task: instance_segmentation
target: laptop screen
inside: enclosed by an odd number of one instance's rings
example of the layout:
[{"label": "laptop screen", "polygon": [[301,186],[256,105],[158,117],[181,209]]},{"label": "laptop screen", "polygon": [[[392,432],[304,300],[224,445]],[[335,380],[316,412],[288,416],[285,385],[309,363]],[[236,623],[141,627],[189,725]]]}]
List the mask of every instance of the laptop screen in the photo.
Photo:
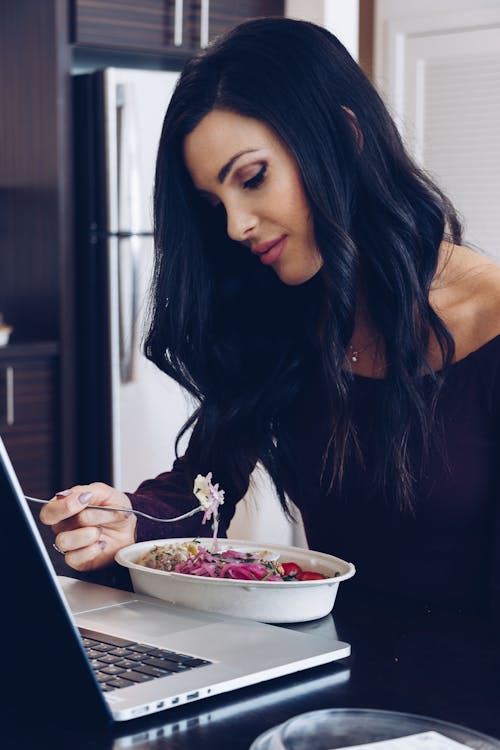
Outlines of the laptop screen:
[{"label": "laptop screen", "polygon": [[26,717],[58,722],[82,722],[84,716],[92,717],[92,723],[110,723],[111,716],[88,661],[60,588],[47,552],[31,512],[26,502],[3,442],[0,437],[0,500],[2,512],[1,535],[1,548],[3,557],[1,634],[3,646],[2,670],[8,692],[8,710]]}]

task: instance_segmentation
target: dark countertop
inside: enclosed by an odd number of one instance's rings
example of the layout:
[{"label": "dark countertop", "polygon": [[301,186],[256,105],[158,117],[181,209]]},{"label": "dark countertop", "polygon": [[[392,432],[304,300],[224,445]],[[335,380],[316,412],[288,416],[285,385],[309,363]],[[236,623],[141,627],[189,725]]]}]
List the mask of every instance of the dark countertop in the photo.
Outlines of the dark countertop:
[{"label": "dark countertop", "polygon": [[[54,696],[55,717],[50,728],[29,727],[29,708],[26,727],[11,727],[7,718],[3,718],[1,746],[3,750],[33,748],[117,750],[121,748],[141,748],[177,750],[212,747],[221,750],[247,750],[254,739],[267,729],[300,713],[324,708],[349,707],[391,710],[423,715],[467,726],[500,739],[500,640],[497,629],[486,619],[462,613],[445,613],[416,608],[404,608],[398,603],[381,602],[367,610],[362,606],[343,603],[340,595],[332,617],[306,627],[323,629],[325,634],[352,643],[352,653],[349,658],[324,666],[134,721],[115,724],[110,730],[92,731],[91,717],[82,717],[82,726],[63,731],[57,723],[57,696]],[[71,676],[61,678],[61,690],[71,689]]]}]

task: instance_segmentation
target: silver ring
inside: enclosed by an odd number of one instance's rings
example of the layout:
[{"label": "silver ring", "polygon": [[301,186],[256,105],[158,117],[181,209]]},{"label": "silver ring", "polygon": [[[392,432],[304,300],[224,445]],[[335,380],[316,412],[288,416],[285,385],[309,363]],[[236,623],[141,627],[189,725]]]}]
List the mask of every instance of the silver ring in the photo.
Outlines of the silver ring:
[{"label": "silver ring", "polygon": [[53,548],[59,553],[63,555],[65,555],[65,552],[59,548],[56,544],[57,543],[53,543]]}]

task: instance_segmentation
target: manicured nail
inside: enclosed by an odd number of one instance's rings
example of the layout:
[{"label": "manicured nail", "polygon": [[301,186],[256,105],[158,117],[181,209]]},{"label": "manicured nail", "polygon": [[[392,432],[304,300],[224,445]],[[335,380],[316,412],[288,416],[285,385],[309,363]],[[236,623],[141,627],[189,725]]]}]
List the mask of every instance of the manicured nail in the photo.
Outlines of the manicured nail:
[{"label": "manicured nail", "polygon": [[72,493],[68,490],[64,490],[56,493],[56,497],[65,497]]},{"label": "manicured nail", "polygon": [[92,492],[87,492],[79,495],[78,499],[81,504],[85,504],[89,501],[92,496]]}]

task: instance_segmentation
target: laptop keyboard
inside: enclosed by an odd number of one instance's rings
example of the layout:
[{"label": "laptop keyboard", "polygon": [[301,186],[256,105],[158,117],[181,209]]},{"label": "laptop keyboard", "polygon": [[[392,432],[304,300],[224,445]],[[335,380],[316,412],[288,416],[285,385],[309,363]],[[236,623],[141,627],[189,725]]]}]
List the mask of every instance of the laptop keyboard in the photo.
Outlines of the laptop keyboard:
[{"label": "laptop keyboard", "polygon": [[207,660],[168,650],[156,648],[149,645],[107,635],[82,628],[79,628],[85,650],[103,691],[115,690],[169,675],[205,666],[212,663]]}]

